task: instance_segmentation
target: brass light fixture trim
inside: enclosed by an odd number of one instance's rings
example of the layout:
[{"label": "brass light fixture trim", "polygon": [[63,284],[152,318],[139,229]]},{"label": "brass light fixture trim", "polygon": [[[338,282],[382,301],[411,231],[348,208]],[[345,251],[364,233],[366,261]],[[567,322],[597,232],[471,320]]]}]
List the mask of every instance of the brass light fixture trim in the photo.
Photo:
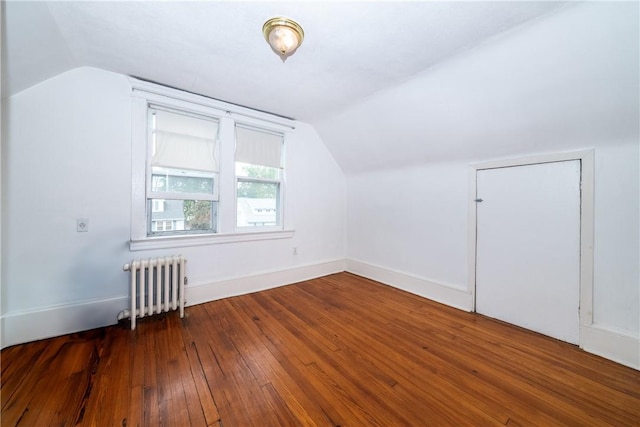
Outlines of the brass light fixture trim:
[{"label": "brass light fixture trim", "polygon": [[304,38],[304,32],[301,26],[292,19],[280,16],[272,18],[266,21],[263,26],[263,34],[266,41],[281,58],[283,62],[296,51],[301,44]]}]

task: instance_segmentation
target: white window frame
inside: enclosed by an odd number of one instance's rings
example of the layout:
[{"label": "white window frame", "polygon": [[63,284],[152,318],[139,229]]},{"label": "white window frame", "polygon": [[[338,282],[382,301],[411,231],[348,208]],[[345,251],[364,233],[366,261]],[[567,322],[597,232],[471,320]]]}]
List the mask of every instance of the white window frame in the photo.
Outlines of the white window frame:
[{"label": "white window frame", "polygon": [[[278,179],[275,180],[262,178],[252,178],[235,175],[235,184],[234,188],[235,192],[235,231],[238,233],[254,231],[276,231],[283,230],[284,226],[283,222],[284,218],[284,197],[285,191],[284,168],[278,169]],[[275,184],[279,184],[276,211],[276,225],[270,226],[238,226],[237,223],[238,214],[237,210],[238,202],[238,185],[240,181],[258,183]],[[273,133],[279,136],[282,134],[281,165],[284,165],[286,144],[286,135],[281,132],[274,132],[268,129],[261,128],[238,121],[236,125],[254,130],[260,132]],[[235,152],[234,154],[234,173],[235,171]]]},{"label": "white window frame", "polygon": [[[291,210],[285,207],[286,192],[285,177],[281,171],[280,192],[280,225],[276,227],[237,227],[236,210],[237,205],[236,192],[237,184],[235,174],[235,124],[237,123],[284,134],[284,140],[295,128],[295,121],[155,84],[131,78],[132,92],[132,182],[131,205],[131,234],[129,246],[131,251],[195,246],[249,241],[293,238],[295,232],[290,226],[290,216],[285,214]],[[218,216],[217,233],[148,236],[147,213],[148,205],[147,198],[150,182],[147,165],[149,161],[148,124],[148,110],[150,104],[182,112],[211,117],[218,120],[219,130],[219,167],[217,188],[218,208]],[[178,197],[187,199],[186,192]]]},{"label": "white window frame", "polygon": [[[151,119],[153,112],[159,110],[207,120],[215,121],[219,128],[219,118],[215,116],[194,113],[190,111],[179,110],[165,105],[160,105],[153,103],[147,103],[147,146],[146,169],[146,194],[147,200],[169,200],[180,201],[189,200],[219,202],[219,173],[213,173],[213,184],[212,193],[180,193],[165,191],[153,191],[152,184],[153,168],[151,164],[153,153],[153,132],[151,128]],[[180,236],[194,234],[213,234],[218,232],[216,231],[207,233],[207,231],[185,231],[181,233],[182,230],[167,230],[165,226],[162,230],[158,230],[154,233],[151,226],[151,215],[147,220],[147,237],[158,237],[166,233],[165,235]],[[214,230],[219,230],[218,216],[216,207],[216,213],[212,226]],[[216,156],[219,157],[219,142],[216,145]],[[152,214],[153,208],[151,212],[147,212],[148,215]],[[214,136],[217,140],[218,135]],[[202,173],[203,176],[209,175]]]}]

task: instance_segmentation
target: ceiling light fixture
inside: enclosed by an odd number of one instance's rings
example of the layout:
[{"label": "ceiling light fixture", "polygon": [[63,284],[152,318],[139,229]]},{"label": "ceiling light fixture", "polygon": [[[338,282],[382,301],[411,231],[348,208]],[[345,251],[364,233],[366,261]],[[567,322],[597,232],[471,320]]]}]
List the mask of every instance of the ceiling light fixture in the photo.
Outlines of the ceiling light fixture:
[{"label": "ceiling light fixture", "polygon": [[302,28],[297,22],[285,17],[275,17],[265,22],[263,26],[263,34],[266,40],[272,48],[281,58],[283,62],[296,51],[301,44],[304,38],[304,32]]}]

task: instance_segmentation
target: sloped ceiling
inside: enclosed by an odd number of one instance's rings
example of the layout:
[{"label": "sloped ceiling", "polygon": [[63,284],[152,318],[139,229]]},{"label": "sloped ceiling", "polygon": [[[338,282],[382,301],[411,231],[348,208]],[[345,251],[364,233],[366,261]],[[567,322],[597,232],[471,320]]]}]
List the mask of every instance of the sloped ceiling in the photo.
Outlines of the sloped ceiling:
[{"label": "sloped ceiling", "polygon": [[[5,1],[2,6],[2,98],[10,96],[75,67],[89,66],[133,76],[248,107],[311,123],[346,174],[407,167],[437,162],[470,161],[595,146],[602,141],[637,141],[640,111],[640,41],[639,2],[401,1],[312,1],[278,2],[213,1],[183,2],[161,1],[118,2],[82,1],[41,2]],[[262,38],[261,27],[266,20],[279,14],[295,18],[305,29],[305,41],[299,50],[283,64]]]},{"label": "sloped ceiling", "polygon": [[[350,106],[379,91],[399,84],[442,61],[525,22],[558,9],[563,2],[423,2],[419,1],[359,2],[323,1],[269,2],[212,1],[190,2],[110,2],[86,1],[44,2],[4,1],[2,94],[5,98],[64,71],[80,66],[90,66],[138,77],[230,102],[312,123]],[[306,37],[300,50],[284,64],[268,47],[261,33],[262,23],[277,14],[295,18],[305,29]]]},{"label": "sloped ceiling", "polygon": [[379,91],[366,99],[314,122],[314,127],[347,174],[381,171],[438,163],[470,162],[625,144],[637,144],[640,139],[640,2],[582,2],[485,43],[482,47],[468,50],[392,88]]}]

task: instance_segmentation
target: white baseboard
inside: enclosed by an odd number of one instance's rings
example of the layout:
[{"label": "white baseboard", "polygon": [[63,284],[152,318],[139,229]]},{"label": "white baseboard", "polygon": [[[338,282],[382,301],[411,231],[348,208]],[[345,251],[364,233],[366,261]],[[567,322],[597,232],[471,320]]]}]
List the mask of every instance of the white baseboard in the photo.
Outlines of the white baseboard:
[{"label": "white baseboard", "polygon": [[[187,305],[193,305],[233,296],[241,295],[290,284],[344,271],[350,272],[468,312],[472,309],[472,297],[470,292],[423,278],[359,261],[350,259],[329,261],[281,270],[264,272],[247,276],[228,279],[201,285],[189,285],[186,289]],[[22,343],[115,324],[117,315],[121,310],[128,307],[129,296],[100,300],[88,301],[5,314],[0,319],[0,348]],[[582,325],[580,333],[580,347],[586,351],[606,358],[635,369],[640,369],[640,339],[597,325]]]},{"label": "white baseboard", "polygon": [[187,306],[194,305],[229,297],[246,294],[290,284],[345,271],[346,267],[345,260],[334,260],[314,264],[310,264],[283,270],[264,272],[247,276],[223,280],[195,286],[191,285],[187,286],[185,293]]},{"label": "white baseboard", "polygon": [[640,338],[628,335],[594,324],[590,325],[582,325],[580,329],[580,347],[586,351],[635,369],[640,370]]},{"label": "white baseboard", "polygon": [[[457,308],[467,311],[471,311],[473,306],[471,293],[449,286],[437,283],[433,281],[360,261],[347,259],[347,271],[418,295]],[[635,369],[640,369],[640,338],[624,334],[618,331],[614,331],[602,326],[594,324],[589,326],[582,325],[580,329],[580,347],[586,351]]]},{"label": "white baseboard", "polygon": [[13,345],[105,326],[117,323],[116,314],[129,304],[129,297],[117,297],[112,299],[86,301],[49,307],[38,309],[4,314],[0,320],[2,333],[0,337],[0,347],[4,348]]},{"label": "white baseboard", "polygon": [[[118,313],[129,306],[129,296],[125,296],[103,300],[87,301],[5,314],[0,319],[0,349],[13,345],[111,325],[116,323]],[[192,305],[232,296],[240,295],[294,283],[339,272],[345,271],[345,260],[335,260],[275,271],[265,272],[248,276],[228,279],[200,286],[187,285],[186,292],[187,305]]]},{"label": "white baseboard", "polygon": [[4,347],[9,345],[5,343],[5,335],[6,337],[5,328],[5,321],[4,316],[0,316],[0,349],[4,348]]},{"label": "white baseboard", "polygon": [[470,292],[449,285],[443,284],[424,278],[407,274],[405,273],[356,260],[349,259],[346,261],[347,267],[347,271],[403,290],[462,310],[468,311],[472,311],[472,296]]}]

